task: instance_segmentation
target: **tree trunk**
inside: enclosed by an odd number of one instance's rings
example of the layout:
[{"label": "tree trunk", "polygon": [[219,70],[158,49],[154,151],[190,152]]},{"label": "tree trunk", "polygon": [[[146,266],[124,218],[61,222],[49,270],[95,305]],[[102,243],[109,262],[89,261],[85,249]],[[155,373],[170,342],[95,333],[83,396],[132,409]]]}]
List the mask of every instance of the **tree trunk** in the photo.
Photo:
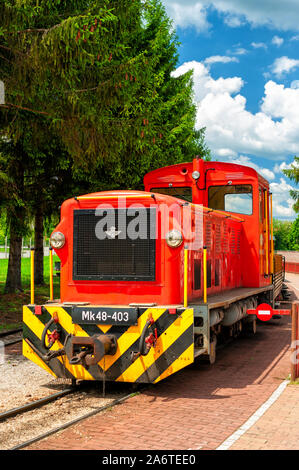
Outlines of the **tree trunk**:
[{"label": "tree trunk", "polygon": [[43,215],[42,211],[40,207],[38,207],[35,214],[35,245],[34,243],[35,249],[35,267],[34,265],[35,273],[35,283],[38,285],[44,285],[44,278],[43,261],[44,257],[43,236],[44,232],[43,219]]},{"label": "tree trunk", "polygon": [[24,185],[24,171],[21,158],[16,151],[16,156],[10,164],[9,175],[17,188],[16,195],[13,195],[11,202],[11,206],[8,210],[8,216],[10,232],[10,246],[8,266],[5,289],[4,290],[5,293],[13,293],[22,291],[21,269],[22,251],[22,236],[24,232],[25,222],[25,208],[19,201],[23,199]]},{"label": "tree trunk", "polygon": [[22,291],[21,274],[21,261],[22,241],[22,237],[12,221],[11,220],[10,227],[10,245],[8,266],[6,282],[4,293],[14,293],[18,291]]}]

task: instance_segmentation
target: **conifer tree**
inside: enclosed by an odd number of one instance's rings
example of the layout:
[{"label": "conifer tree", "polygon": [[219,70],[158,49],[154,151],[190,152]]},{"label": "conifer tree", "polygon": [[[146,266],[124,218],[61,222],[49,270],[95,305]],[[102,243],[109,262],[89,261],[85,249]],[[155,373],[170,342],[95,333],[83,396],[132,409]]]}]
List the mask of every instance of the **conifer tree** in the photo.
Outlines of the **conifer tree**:
[{"label": "conifer tree", "polygon": [[[194,131],[196,110],[192,98],[192,79],[191,72],[176,79],[172,75],[178,60],[178,41],[160,0],[67,0],[0,0],[0,63],[1,77],[6,87],[6,103],[0,106],[0,138],[3,144],[10,143],[9,168],[19,168],[19,175],[10,172],[9,178],[17,190],[10,203],[11,214],[18,210],[18,227],[10,226],[11,240],[15,240],[15,252],[20,253],[20,237],[14,235],[25,231],[28,216],[33,214],[38,195],[38,209],[52,207],[58,197],[54,181],[62,175],[65,179],[59,190],[59,196],[69,195],[75,184],[78,191],[86,186],[90,189],[141,188],[144,173],[159,166],[190,160],[197,154],[209,154],[204,142],[204,131]],[[6,179],[8,175],[8,164],[0,167]],[[12,281],[10,289],[14,289]]]}]

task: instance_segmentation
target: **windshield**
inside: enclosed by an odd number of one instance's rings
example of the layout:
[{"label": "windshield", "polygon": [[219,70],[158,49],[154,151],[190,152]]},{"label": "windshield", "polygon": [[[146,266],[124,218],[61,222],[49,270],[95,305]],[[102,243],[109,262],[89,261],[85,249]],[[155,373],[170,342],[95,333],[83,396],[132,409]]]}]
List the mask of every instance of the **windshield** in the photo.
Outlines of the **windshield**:
[{"label": "windshield", "polygon": [[192,188],[190,187],[165,187],[163,188],[153,188],[152,187],[151,192],[156,193],[163,194],[179,198],[189,202],[192,202]]}]

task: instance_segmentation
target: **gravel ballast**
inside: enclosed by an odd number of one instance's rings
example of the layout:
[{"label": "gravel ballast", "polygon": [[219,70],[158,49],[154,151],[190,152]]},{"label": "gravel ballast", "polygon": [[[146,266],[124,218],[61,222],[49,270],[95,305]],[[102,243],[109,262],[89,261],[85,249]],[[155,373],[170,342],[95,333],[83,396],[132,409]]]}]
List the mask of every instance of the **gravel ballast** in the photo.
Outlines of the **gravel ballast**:
[{"label": "gravel ballast", "polygon": [[[82,384],[73,394],[58,399],[54,402],[0,422],[0,450],[7,450],[73,420],[109,403],[127,393],[132,392],[129,384],[106,383],[106,393],[104,398],[102,394],[102,383],[90,382]],[[0,364],[0,413],[56,393],[70,387],[72,381],[63,379],[55,379],[44,370],[21,355],[9,355],[5,356],[4,362]]]}]

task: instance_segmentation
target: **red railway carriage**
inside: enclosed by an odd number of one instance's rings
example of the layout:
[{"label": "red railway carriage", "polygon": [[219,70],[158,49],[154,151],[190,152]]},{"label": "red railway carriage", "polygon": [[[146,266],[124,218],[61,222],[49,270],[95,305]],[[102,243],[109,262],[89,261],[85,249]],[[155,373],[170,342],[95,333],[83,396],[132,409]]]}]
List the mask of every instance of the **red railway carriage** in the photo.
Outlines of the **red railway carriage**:
[{"label": "red railway carriage", "polygon": [[73,379],[106,380],[134,382],[157,382],[191,363],[199,356],[206,356],[214,363],[216,340],[238,334],[243,328],[255,333],[256,317],[247,315],[247,311],[266,301],[272,305],[282,286],[282,273],[274,259],[272,224],[272,202],[267,181],[251,168],[239,165],[217,162],[206,162],[196,157],[192,163],[179,164],[149,172],[144,179],[145,191],[108,191],[76,197],[64,202],[61,208],[61,220],[51,237],[51,242],[61,261],[61,295],[58,301],[51,300],[43,306],[30,305],[24,307],[24,355],[58,377],[68,377]]}]

